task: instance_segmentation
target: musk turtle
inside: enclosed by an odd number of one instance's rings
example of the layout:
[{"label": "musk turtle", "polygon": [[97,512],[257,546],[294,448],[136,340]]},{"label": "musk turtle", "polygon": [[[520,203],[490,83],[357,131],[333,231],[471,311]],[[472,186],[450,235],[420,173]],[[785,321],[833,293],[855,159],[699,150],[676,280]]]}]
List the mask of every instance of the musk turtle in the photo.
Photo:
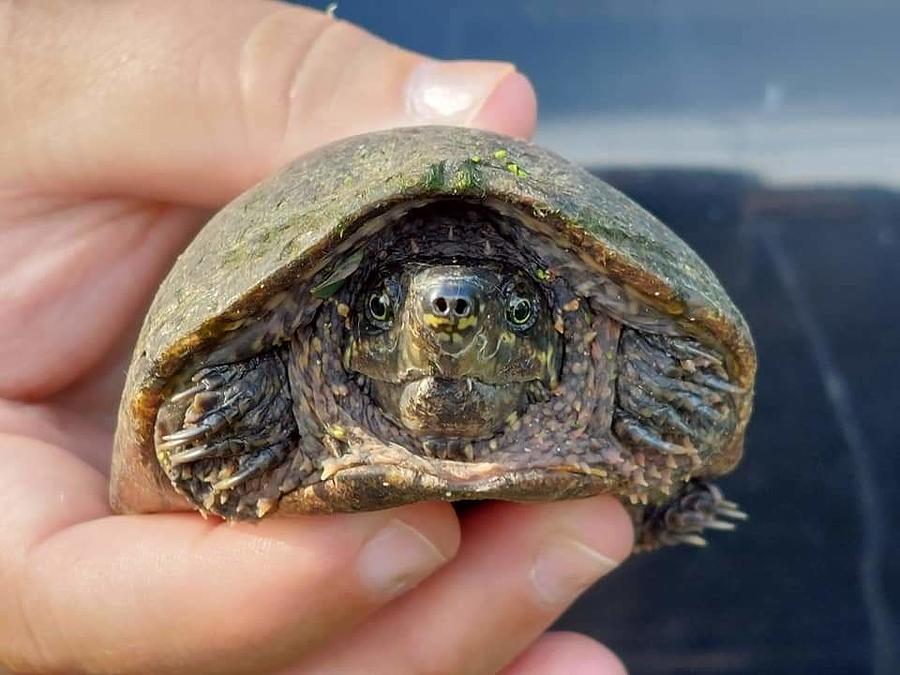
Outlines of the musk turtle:
[{"label": "musk turtle", "polygon": [[452,127],[420,127],[379,132],[342,140],[312,153],[245,193],[215,215],[175,263],[148,312],[128,374],[120,412],[112,470],[111,501],[121,513],[193,508],[228,519],[258,519],[276,511],[309,513],[379,509],[422,500],[553,500],[611,492],[628,505],[636,522],[638,549],[676,543],[702,544],[704,529],[730,529],[744,515],[710,481],[738,464],[751,405],[756,359],[747,325],[712,273],[691,249],[653,216],[580,167],[533,145],[486,132]]}]

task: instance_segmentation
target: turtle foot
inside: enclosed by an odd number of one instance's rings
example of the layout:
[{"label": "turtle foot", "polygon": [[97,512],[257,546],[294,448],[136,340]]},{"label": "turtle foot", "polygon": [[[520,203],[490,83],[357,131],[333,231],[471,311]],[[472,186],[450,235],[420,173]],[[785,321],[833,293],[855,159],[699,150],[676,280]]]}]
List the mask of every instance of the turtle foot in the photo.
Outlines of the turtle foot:
[{"label": "turtle foot", "polygon": [[268,353],[240,362],[201,369],[191,380],[192,386],[172,397],[167,404],[172,407],[169,416],[176,428],[163,434],[157,447],[163,467],[177,489],[188,497],[201,509],[230,519],[259,517],[259,512],[273,509],[279,495],[262,494],[268,484],[278,485],[280,481],[263,480],[284,464],[291,450],[297,447],[297,429],[292,413],[285,366],[278,353]]},{"label": "turtle foot", "polygon": [[708,530],[729,531],[736,529],[735,521],[747,520],[747,516],[735,503],[724,498],[720,489],[715,485],[702,480],[695,480],[690,482],[671,500],[661,505],[646,507],[638,520],[635,550],[641,551],[651,550],[670,545],[685,544],[702,547],[708,545],[704,535]]}]

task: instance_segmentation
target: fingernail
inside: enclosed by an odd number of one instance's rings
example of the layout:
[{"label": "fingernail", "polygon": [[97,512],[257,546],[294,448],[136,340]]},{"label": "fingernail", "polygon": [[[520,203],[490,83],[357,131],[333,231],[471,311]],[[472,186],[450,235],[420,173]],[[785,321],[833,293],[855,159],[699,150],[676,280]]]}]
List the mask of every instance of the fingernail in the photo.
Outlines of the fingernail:
[{"label": "fingernail", "polygon": [[363,584],[374,593],[383,597],[393,597],[412,587],[448,560],[433,543],[420,532],[411,526],[399,520],[392,520],[387,526],[376,534],[363,546],[358,561],[358,571]]},{"label": "fingernail", "polygon": [[425,61],[415,69],[407,85],[407,106],[410,113],[423,122],[463,124],[472,120],[505,77],[515,71],[511,65],[502,63],[455,61]]},{"label": "fingernail", "polygon": [[531,573],[531,578],[539,600],[550,606],[556,607],[567,604],[573,600],[590,585],[616,567],[618,563],[610,558],[576,540],[568,538],[559,538],[549,542],[537,555]]}]

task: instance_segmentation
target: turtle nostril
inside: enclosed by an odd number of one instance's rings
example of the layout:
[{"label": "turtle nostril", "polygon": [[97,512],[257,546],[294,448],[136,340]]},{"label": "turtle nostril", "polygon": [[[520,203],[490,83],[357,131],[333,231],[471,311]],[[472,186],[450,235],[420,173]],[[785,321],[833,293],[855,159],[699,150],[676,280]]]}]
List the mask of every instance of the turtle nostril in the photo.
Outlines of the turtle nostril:
[{"label": "turtle nostril", "polygon": [[463,318],[472,313],[472,303],[469,299],[462,297],[449,297],[439,296],[432,299],[431,303],[434,313],[440,316],[447,316],[451,314],[458,318]]},{"label": "turtle nostril", "polygon": [[[479,285],[465,278],[460,278],[444,273],[435,280],[428,280],[426,286],[420,291],[414,288],[414,292],[421,292],[421,310],[426,317],[430,316],[434,319],[440,319],[441,331],[451,326],[455,331],[462,321],[462,330],[472,327],[471,319],[478,315],[482,303]],[[432,324],[432,328],[438,328],[437,324]]]},{"label": "turtle nostril", "polygon": [[470,304],[466,299],[462,298],[457,298],[454,307],[454,313],[459,317],[464,317],[468,315],[470,310]]}]

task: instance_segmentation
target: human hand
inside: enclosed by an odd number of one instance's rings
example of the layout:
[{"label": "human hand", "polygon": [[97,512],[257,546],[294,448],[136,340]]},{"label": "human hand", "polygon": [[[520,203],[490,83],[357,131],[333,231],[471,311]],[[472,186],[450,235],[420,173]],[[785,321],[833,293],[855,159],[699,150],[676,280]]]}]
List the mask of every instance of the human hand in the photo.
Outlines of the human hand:
[{"label": "human hand", "polygon": [[618,673],[624,669],[610,652],[587,638],[564,633],[538,637],[582,590],[624,558],[631,548],[630,521],[611,497],[542,505],[492,503],[472,509],[459,519],[448,504],[421,504],[377,513],[269,519],[255,525],[228,525],[187,513],[115,517],[108,506],[106,477],[118,398],[142,314],[167,268],[213,210],[297,155],[336,138],[377,128],[422,123],[470,124],[522,137],[532,133],[535,101],[527,81],[506,63],[434,63],[313,11],[274,3],[228,0],[15,3],[0,0],[0,368],[0,663],[15,670],[50,672],[415,672]]}]

